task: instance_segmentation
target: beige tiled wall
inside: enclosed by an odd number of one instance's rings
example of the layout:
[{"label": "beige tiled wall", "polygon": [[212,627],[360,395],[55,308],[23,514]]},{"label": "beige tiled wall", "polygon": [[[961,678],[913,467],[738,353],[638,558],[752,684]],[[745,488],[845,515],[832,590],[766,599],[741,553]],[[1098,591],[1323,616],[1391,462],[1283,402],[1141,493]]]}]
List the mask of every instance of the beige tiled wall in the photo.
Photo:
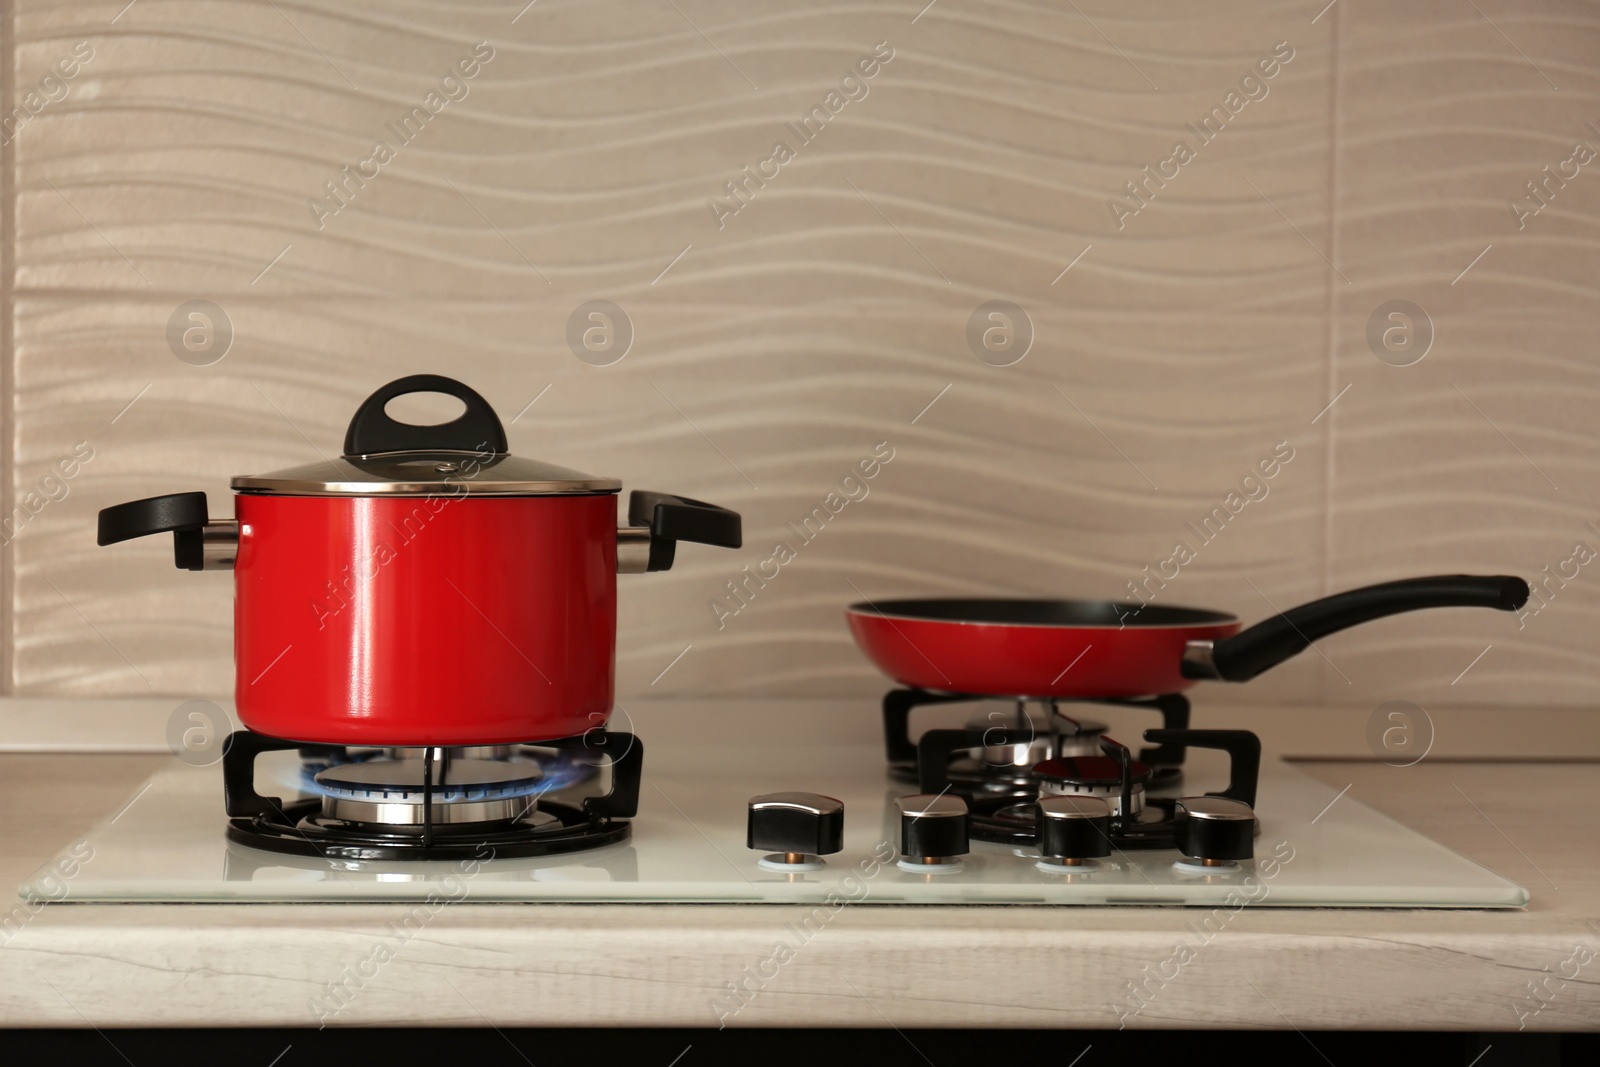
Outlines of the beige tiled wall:
[{"label": "beige tiled wall", "polygon": [[[1506,568],[1542,582],[1548,603],[1518,622],[1486,627],[1466,613],[1376,625],[1348,635],[1338,660],[1353,684],[1327,679],[1329,695],[1371,688],[1362,678],[1383,679],[1393,692],[1416,699],[1446,695],[1509,704],[1594,703],[1600,694],[1600,571],[1567,563],[1578,543],[1600,550],[1600,436],[1594,414],[1600,393],[1600,352],[1595,345],[1600,275],[1598,159],[1548,196],[1550,204],[1519,228],[1509,201],[1532,203],[1524,186],[1571,157],[1577,142],[1600,151],[1600,8],[1581,3],[1339,4],[1338,261],[1349,282],[1335,285],[1336,381],[1351,390],[1332,412],[1336,451],[1329,510],[1334,584],[1357,584],[1399,571],[1437,568]],[[1389,299],[1408,299],[1424,309],[1433,323],[1434,346],[1415,366],[1392,367],[1373,359],[1364,335],[1371,310]],[[1445,683],[1491,643],[1483,658],[1452,688]]]},{"label": "beige tiled wall", "polygon": [[[1505,202],[1580,139],[1600,148],[1600,14],[1578,2],[1181,4],[961,2],[842,5],[640,0],[516,4],[19,0],[9,5],[9,111],[81,40],[94,52],[6,146],[14,224],[7,438],[13,464],[9,510],[80,440],[94,450],[67,492],[24,521],[6,559],[12,693],[225,693],[231,686],[228,576],[173,571],[166,545],[93,546],[96,509],[132,497],[199,487],[228,515],[227,477],[331,453],[356,402],[390,376],[432,370],[466,379],[510,418],[513,450],[741,509],[748,547],[737,554],[685,548],[675,571],[623,581],[619,694],[869,695],[885,683],[850,645],[840,609],[861,597],[979,593],[1116,597],[1281,441],[1294,460],[1160,595],[1258,616],[1334,589],[1416,572],[1553,570],[1581,539],[1600,547],[1594,352],[1596,178],[1585,168],[1519,231]],[[1253,700],[1594,703],[1600,614],[1587,570],[1531,620],[1466,612],[1399,619],[1335,638],[1236,694]],[[895,453],[872,487],[736,615],[718,621],[710,603],[881,440]],[[307,205],[484,40],[494,55],[342,209],[319,220]],[[1395,298],[1416,302],[1433,321],[1433,349],[1412,367],[1380,363],[1364,339],[1372,310]],[[568,350],[567,319],[592,298],[623,307],[636,338],[621,362],[595,367]],[[1016,365],[992,367],[968,349],[968,317],[991,299],[1022,307],[1035,340]],[[211,299],[232,322],[232,349],[209,367],[180,362],[166,340],[175,307]],[[779,140],[794,156],[720,224],[708,203]],[[808,144],[789,130],[874,49],[887,56]],[[1194,155],[1119,220],[1107,203],[1180,140]],[[1184,127],[1233,102],[1238,112],[1208,144]]]}]

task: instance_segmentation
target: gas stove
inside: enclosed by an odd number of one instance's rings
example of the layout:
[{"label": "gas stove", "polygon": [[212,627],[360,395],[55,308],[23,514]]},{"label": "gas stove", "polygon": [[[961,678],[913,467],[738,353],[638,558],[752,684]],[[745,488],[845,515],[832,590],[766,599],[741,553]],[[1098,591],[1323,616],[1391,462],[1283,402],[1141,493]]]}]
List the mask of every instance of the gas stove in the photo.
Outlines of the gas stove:
[{"label": "gas stove", "polygon": [[[64,853],[79,850],[64,902],[376,902],[790,903],[834,909],[850,904],[1298,906],[1484,908],[1521,906],[1528,892],[1274,758],[1249,767],[1234,731],[1189,731],[1185,703],[1164,699],[1099,705],[1100,725],[1056,708],[1025,706],[1021,725],[1015,701],[977,703],[961,725],[924,727],[912,750],[943,753],[930,767],[905,764],[905,737],[890,730],[890,767],[871,738],[872,709],[855,702],[793,712],[788,705],[646,706],[613,717],[622,730],[535,744],[445,749],[322,747],[237,734],[224,761],[200,768],[174,761]],[[62,900],[55,861],[22,887],[23,894]],[[1148,726],[1154,712],[1163,724],[1137,753],[1111,739]],[[1037,756],[1044,772],[1024,781],[1017,762]],[[648,773],[635,733],[653,737]]]}]

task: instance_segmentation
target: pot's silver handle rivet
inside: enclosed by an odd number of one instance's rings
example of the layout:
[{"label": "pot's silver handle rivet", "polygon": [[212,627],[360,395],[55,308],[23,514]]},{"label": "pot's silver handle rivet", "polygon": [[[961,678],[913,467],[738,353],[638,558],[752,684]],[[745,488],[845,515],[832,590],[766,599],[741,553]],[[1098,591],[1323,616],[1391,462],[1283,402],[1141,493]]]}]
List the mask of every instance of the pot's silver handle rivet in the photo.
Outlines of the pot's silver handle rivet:
[{"label": "pot's silver handle rivet", "polygon": [[650,528],[644,526],[618,527],[617,536],[617,573],[644,573],[648,570],[651,542]]},{"label": "pot's silver handle rivet", "polygon": [[436,465],[434,469],[438,472],[443,473],[449,473],[458,472],[461,468],[459,464],[454,462],[443,462]]},{"label": "pot's silver handle rivet", "polygon": [[233,569],[236,561],[240,537],[240,525],[237,519],[211,520],[201,530],[201,570]]}]

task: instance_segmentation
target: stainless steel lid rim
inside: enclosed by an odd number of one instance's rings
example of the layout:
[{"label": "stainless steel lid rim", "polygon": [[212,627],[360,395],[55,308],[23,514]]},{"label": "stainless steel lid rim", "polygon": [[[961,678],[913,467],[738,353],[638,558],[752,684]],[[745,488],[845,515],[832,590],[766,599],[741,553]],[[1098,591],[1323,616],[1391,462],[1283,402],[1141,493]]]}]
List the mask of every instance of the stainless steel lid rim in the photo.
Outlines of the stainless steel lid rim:
[{"label": "stainless steel lid rim", "polygon": [[298,496],[543,495],[589,495],[620,492],[620,479],[593,475],[546,462],[504,454],[438,449],[341,457],[260,474],[234,476],[229,486],[236,491]]},{"label": "stainless steel lid rim", "polygon": [[432,483],[391,483],[391,487],[379,489],[368,486],[344,486],[335,484],[322,491],[306,488],[290,488],[243,486],[240,482],[257,480],[250,478],[234,478],[232,488],[239,495],[320,498],[355,498],[504,497],[508,498],[614,496],[621,492],[620,482],[601,488],[551,488],[499,486],[491,488],[470,489],[463,493],[454,486]]}]

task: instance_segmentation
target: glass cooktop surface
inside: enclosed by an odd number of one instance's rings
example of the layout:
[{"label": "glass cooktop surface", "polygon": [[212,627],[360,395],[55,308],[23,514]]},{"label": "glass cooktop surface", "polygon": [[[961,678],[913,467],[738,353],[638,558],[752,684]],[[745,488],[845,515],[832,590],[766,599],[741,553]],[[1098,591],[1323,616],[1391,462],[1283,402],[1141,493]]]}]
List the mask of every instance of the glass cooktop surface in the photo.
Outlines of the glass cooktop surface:
[{"label": "glass cooktop surface", "polygon": [[[1254,858],[1228,870],[1198,871],[1173,850],[1116,852],[1082,871],[1041,870],[1030,850],[975,840],[959,868],[935,873],[900,867],[897,797],[915,791],[888,779],[879,749],[859,745],[758,747],[711,743],[654,747],[646,754],[639,810],[628,840],[581,853],[533,859],[498,858],[487,848],[477,858],[442,861],[340,861],[272,853],[227,839],[220,765],[193,768],[175,760],[19,888],[22,894],[60,902],[246,903],[397,901],[648,903],[652,902],[877,904],[1274,906],[1501,908],[1525,905],[1528,891],[1278,760],[1263,760],[1256,809],[1260,823]],[[826,794],[845,804],[844,847],[818,870],[784,874],[763,868],[760,854],[745,848],[749,798],[786,789]],[[294,752],[263,754],[258,765],[258,786],[290,799],[304,781]],[[1204,792],[1226,782],[1225,764],[1213,753],[1193,751],[1178,795]]]}]

